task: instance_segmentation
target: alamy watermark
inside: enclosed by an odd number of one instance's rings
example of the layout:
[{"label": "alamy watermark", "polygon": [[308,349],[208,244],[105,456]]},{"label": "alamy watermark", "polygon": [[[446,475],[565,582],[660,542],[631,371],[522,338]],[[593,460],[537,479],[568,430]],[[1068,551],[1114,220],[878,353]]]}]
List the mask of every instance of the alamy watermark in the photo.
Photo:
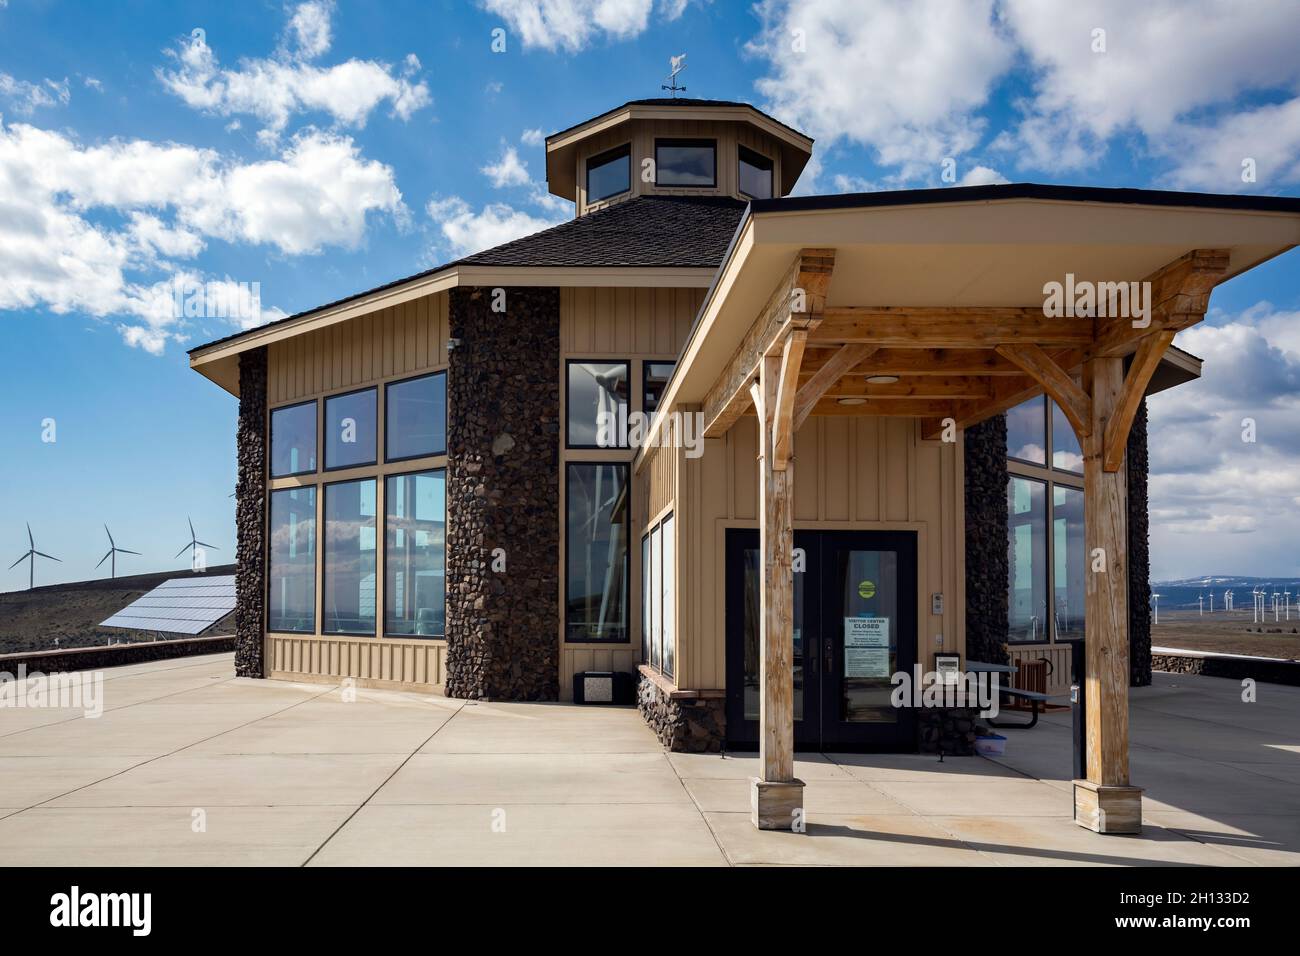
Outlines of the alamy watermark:
[{"label": "alamy watermark", "polygon": [[174,318],[215,318],[233,320],[245,325],[255,325],[261,323],[261,301],[260,282],[238,282],[223,280],[202,282],[191,278],[178,277],[172,281],[172,312]]},{"label": "alamy watermark", "polygon": [[94,719],[103,715],[103,671],[64,672],[47,675],[38,671],[28,672],[25,664],[19,664],[16,673],[0,672],[0,707],[29,708],[81,708],[85,717]]},{"label": "alamy watermark", "polygon": [[702,412],[673,412],[666,414],[657,430],[650,429],[654,416],[640,411],[629,411],[625,404],[620,404],[616,412],[602,411],[597,414],[597,447],[615,449],[654,447],[684,448],[688,459],[700,458],[703,453],[704,416]]},{"label": "alamy watermark", "polygon": [[923,672],[921,665],[916,663],[911,674],[905,671],[895,672],[890,679],[893,689],[890,700],[893,708],[979,708],[979,715],[985,719],[998,717],[1000,693],[997,673],[969,672],[954,674],[944,674],[934,671]]},{"label": "alamy watermark", "polygon": [[1117,282],[1095,282],[1088,280],[1076,280],[1074,273],[1066,273],[1065,282],[1051,281],[1045,283],[1042,290],[1044,295],[1043,314],[1050,318],[1130,318],[1134,328],[1147,328],[1151,325],[1152,302],[1151,283],[1147,281]]}]

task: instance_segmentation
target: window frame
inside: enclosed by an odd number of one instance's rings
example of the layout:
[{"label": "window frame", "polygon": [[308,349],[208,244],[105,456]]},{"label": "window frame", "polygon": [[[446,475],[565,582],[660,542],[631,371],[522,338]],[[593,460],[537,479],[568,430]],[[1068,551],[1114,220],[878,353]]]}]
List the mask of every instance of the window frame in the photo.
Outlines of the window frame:
[{"label": "window frame", "polygon": [[[447,369],[441,369],[383,383],[383,412],[382,425],[384,458],[383,464],[399,464],[407,462],[447,456],[447,437],[448,403],[446,387]],[[428,453],[394,457],[389,457],[389,391],[394,387],[427,378],[434,378],[441,375],[444,381],[443,392],[444,396],[443,415],[443,446],[441,450],[436,450]],[[376,425],[376,440],[378,444],[380,428],[377,420]],[[367,467],[366,464],[346,467]]]},{"label": "window frame", "polygon": [[[420,468],[412,470],[387,473],[377,476],[382,479],[384,492],[383,496],[384,512],[382,519],[381,535],[383,558],[382,562],[384,591],[384,601],[382,626],[377,629],[382,638],[421,640],[446,640],[447,576],[448,552],[446,535],[448,522],[447,515],[447,480],[449,469],[447,463],[440,466]],[[444,530],[443,553],[443,633],[438,635],[400,634],[389,634],[388,629],[388,619],[387,606],[389,594],[388,587],[388,557],[387,553],[388,527],[388,491],[387,486],[389,479],[419,476],[441,472],[443,477],[443,520]]]},{"label": "window frame", "polygon": [[318,539],[318,546],[320,569],[320,583],[318,601],[319,624],[318,629],[321,637],[379,639],[381,635],[379,596],[379,581],[382,567],[380,557],[382,541],[380,534],[382,527],[380,512],[380,485],[386,476],[377,473],[318,483],[319,514],[322,519],[322,525],[327,526],[328,488],[332,486],[369,481],[375,483],[375,499],[376,505],[375,524],[376,528],[375,571],[376,588],[375,595],[375,625],[370,633],[326,630],[325,604],[328,576],[328,545],[323,533]]},{"label": "window frame", "polygon": [[[322,506],[321,484],[314,482],[266,489],[266,524],[264,548],[265,583],[264,588],[264,634],[289,635],[315,637],[320,626],[318,603],[322,600],[320,575],[323,567],[322,560],[320,532],[320,518]],[[306,491],[311,490],[313,494],[312,512],[314,547],[311,565],[312,571],[312,612],[314,617],[310,631],[291,631],[271,627],[272,551],[272,504],[274,495],[280,492]]]},{"label": "window frame", "polygon": [[[737,143],[737,192],[741,195],[755,201],[776,198],[775,161],[760,152],[745,145]],[[761,197],[745,192],[741,185],[740,167],[743,162],[757,169],[763,169],[760,165],[744,158],[746,153],[757,158],[766,164],[766,171],[769,177],[769,196]]]},{"label": "window frame", "polygon": [[276,413],[308,405],[319,406],[321,398],[317,397],[269,408],[267,414],[267,450],[268,448],[266,475],[267,479],[283,479],[318,474],[323,463],[323,457],[321,453],[322,421],[322,413],[319,407],[315,408],[314,436],[317,464],[314,468],[280,474],[273,472],[274,450],[274,417]]},{"label": "window frame", "polygon": [[[562,585],[563,605],[562,626],[564,643],[614,647],[633,646],[632,609],[632,535],[634,515],[631,460],[571,460],[562,462],[564,481],[564,499],[562,503],[564,558],[562,564]],[[571,490],[570,474],[574,468],[588,468],[593,467],[609,467],[622,469],[625,482],[626,518],[628,533],[624,566],[624,591],[626,595],[624,610],[624,637],[619,640],[571,636],[570,608],[568,596],[570,547],[569,495]]]},{"label": "window frame", "polygon": [[[587,157],[584,164],[584,181],[585,205],[590,205],[601,202],[630,193],[632,189],[633,177],[631,141],[628,141]],[[600,166],[619,158],[627,157],[628,165],[627,186],[620,190],[602,196],[598,198],[592,198],[591,191],[591,175],[593,166]]]},{"label": "window frame", "polygon": [[635,451],[628,445],[602,446],[598,444],[586,445],[572,444],[571,439],[570,418],[572,411],[569,391],[570,367],[575,364],[581,365],[596,364],[622,364],[627,368],[626,378],[628,390],[627,404],[629,415],[633,408],[633,359],[615,356],[583,358],[565,358],[563,374],[564,446],[566,451],[623,452]]},{"label": "window frame", "polygon": [[664,382],[665,386],[672,380],[677,364],[676,359],[660,359],[646,358],[641,360],[642,373],[641,378],[641,390],[639,408],[642,414],[649,416],[657,413],[659,406],[658,402],[653,410],[647,408],[646,401],[649,390],[648,385],[651,367],[657,365],[668,365],[672,369]]},{"label": "window frame", "polygon": [[[717,138],[701,137],[655,137],[654,144],[655,187],[669,189],[718,189],[718,142]],[[660,181],[662,165],[659,159],[659,149],[664,146],[672,147],[703,146],[708,145],[712,150],[713,157],[711,182],[707,184],[682,184],[664,183]]]},{"label": "window frame", "polygon": [[[381,411],[379,392],[381,383],[374,384],[321,396],[323,410],[318,421],[322,443],[320,461],[322,474],[364,468],[379,468],[381,464],[379,452],[381,443],[380,439],[384,424],[381,420]],[[368,391],[375,393],[374,454],[371,460],[331,466],[327,465],[328,445],[324,440],[329,401]]]}]

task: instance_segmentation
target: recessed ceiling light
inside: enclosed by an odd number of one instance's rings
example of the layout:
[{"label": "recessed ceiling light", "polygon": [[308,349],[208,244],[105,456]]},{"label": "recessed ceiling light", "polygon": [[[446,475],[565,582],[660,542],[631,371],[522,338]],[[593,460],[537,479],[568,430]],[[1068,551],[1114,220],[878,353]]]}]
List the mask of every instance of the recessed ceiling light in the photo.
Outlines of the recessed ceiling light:
[{"label": "recessed ceiling light", "polygon": [[894,384],[899,381],[899,377],[894,375],[873,375],[866,378],[866,383],[877,385]]},{"label": "recessed ceiling light", "polygon": [[844,406],[853,406],[865,404],[868,399],[861,397],[842,397],[837,400],[837,404]]}]

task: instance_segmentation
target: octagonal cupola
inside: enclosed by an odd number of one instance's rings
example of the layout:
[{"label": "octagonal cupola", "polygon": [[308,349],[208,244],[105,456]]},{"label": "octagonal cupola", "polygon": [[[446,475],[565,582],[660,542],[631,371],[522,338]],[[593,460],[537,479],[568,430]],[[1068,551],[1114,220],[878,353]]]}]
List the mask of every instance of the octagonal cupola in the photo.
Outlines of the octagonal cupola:
[{"label": "octagonal cupola", "polygon": [[749,105],[730,101],[662,98],[633,101],[546,138],[547,187],[552,194],[574,202],[578,216],[633,197],[653,195],[666,196],[730,197],[744,201],[785,196],[790,192],[811,155],[813,140]]}]

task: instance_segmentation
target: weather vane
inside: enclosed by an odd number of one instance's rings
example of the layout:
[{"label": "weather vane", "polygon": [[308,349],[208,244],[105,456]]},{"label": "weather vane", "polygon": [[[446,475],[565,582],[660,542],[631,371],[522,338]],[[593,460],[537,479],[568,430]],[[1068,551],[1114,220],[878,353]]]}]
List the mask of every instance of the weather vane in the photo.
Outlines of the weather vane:
[{"label": "weather vane", "polygon": [[686,91],[686,86],[677,86],[676,81],[677,76],[685,67],[686,54],[684,53],[679,55],[670,57],[670,74],[668,78],[670,81],[670,85],[661,84],[661,89],[671,92],[673,98],[675,98],[677,93]]}]

